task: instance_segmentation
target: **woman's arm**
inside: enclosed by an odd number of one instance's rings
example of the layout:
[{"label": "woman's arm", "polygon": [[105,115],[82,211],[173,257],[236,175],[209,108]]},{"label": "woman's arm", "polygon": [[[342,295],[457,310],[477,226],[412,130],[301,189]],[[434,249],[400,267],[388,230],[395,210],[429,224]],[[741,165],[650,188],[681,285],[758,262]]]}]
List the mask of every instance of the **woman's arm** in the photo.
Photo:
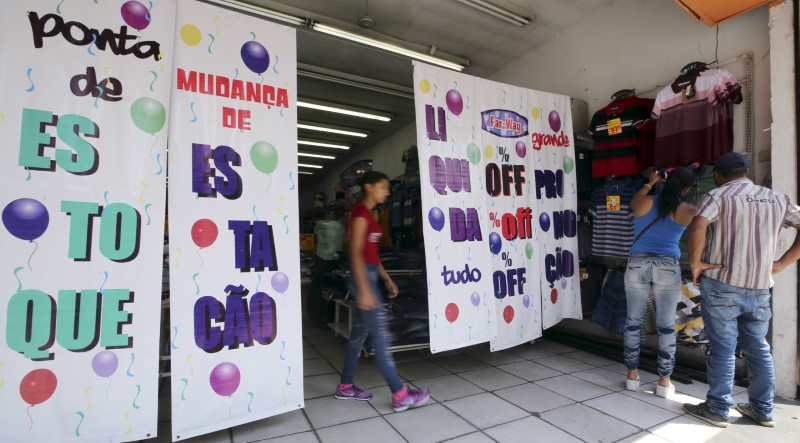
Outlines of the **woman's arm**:
[{"label": "woman's arm", "polygon": [[656,170],[654,170],[650,175],[648,183],[643,186],[633,197],[630,202],[630,206],[634,216],[639,217],[648,213],[652,208],[653,201],[652,197],[647,195],[652,190],[654,185],[658,183],[661,179]]},{"label": "woman's arm", "polygon": [[381,264],[379,268],[380,275],[386,286],[388,290],[389,294],[389,298],[395,298],[399,291],[397,286]]},{"label": "woman's arm", "polygon": [[371,310],[377,308],[377,301],[376,294],[372,294],[372,290],[366,276],[365,263],[363,253],[368,225],[368,221],[363,217],[357,217],[352,220],[350,238],[350,264],[352,276],[357,290],[356,301],[358,308],[365,310]]}]

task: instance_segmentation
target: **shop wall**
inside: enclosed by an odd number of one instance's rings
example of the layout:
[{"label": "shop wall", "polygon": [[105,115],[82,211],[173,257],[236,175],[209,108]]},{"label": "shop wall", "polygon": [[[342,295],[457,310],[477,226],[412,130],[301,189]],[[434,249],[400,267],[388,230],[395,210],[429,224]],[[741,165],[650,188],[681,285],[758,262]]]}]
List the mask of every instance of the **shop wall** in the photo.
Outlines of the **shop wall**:
[{"label": "shop wall", "polygon": [[[673,2],[661,0],[620,0],[562,31],[549,43],[533,51],[525,53],[492,75],[491,79],[508,84],[567,95],[588,101],[590,115],[610,102],[609,96],[621,88],[635,88],[645,96],[654,97],[658,86],[671,82],[687,62],[715,60],[716,29],[695,22]],[[769,20],[767,7],[763,7],[720,24],[719,30],[719,61],[725,61],[746,52],[752,52],[754,63],[754,123],[756,160],[754,167],[756,180],[761,181],[769,171],[769,164],[758,160],[758,151],[771,150],[769,133],[763,131],[770,127]],[[744,151],[746,147],[743,122],[744,108],[744,104],[738,106],[735,123],[737,127],[735,150]],[[724,66],[740,79],[744,72],[744,62],[737,62]]]},{"label": "shop wall", "polygon": [[[318,192],[325,192],[329,203],[336,197],[334,191],[342,169],[356,161],[367,159],[373,159],[373,169],[387,174],[391,179],[404,173],[405,165],[401,160],[403,151],[416,143],[416,126],[412,123],[360,154],[349,159],[344,165],[323,170],[325,173],[319,172],[310,178],[306,177],[301,185],[302,189],[299,202],[301,215],[313,205],[313,195]],[[347,154],[337,154],[341,157],[346,157]]]}]

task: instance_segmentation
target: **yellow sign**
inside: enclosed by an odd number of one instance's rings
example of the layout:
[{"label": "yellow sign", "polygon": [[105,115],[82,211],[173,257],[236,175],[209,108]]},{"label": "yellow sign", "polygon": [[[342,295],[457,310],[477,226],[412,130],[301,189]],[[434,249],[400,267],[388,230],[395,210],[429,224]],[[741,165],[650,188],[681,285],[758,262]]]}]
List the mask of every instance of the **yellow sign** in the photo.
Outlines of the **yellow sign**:
[{"label": "yellow sign", "polygon": [[614,135],[621,134],[622,130],[621,119],[619,118],[615,118],[617,119],[608,120],[607,124],[608,130],[608,134],[610,135]]},{"label": "yellow sign", "polygon": [[612,196],[607,196],[607,210],[610,211],[619,211],[620,209],[621,199],[619,195],[610,195]]}]

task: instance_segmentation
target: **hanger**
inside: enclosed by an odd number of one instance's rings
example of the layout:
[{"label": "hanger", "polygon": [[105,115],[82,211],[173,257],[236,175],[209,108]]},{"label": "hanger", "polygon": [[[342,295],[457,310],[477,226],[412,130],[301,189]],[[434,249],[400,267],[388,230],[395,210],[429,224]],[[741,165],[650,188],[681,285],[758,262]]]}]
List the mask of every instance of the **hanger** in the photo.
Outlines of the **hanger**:
[{"label": "hanger", "polygon": [[636,95],[636,93],[635,89],[621,89],[614,93],[611,97],[612,100],[618,100],[630,97]]},{"label": "hanger", "polygon": [[700,72],[707,70],[708,65],[704,62],[697,61],[693,61],[684,66],[680,71],[681,75]]}]

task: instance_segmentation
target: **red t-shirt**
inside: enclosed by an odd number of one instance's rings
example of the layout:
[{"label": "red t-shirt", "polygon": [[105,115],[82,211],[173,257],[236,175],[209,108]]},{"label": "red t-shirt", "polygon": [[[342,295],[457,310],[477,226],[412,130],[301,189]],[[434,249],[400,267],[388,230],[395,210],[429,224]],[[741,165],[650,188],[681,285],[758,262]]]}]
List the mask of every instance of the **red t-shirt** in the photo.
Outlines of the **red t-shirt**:
[{"label": "red t-shirt", "polygon": [[383,234],[382,230],[371,211],[366,208],[360,201],[352,210],[349,223],[349,228],[352,233],[353,222],[357,217],[362,217],[366,219],[368,223],[363,250],[363,255],[365,263],[370,264],[377,265],[381,264],[379,252],[379,246],[381,238]]}]

